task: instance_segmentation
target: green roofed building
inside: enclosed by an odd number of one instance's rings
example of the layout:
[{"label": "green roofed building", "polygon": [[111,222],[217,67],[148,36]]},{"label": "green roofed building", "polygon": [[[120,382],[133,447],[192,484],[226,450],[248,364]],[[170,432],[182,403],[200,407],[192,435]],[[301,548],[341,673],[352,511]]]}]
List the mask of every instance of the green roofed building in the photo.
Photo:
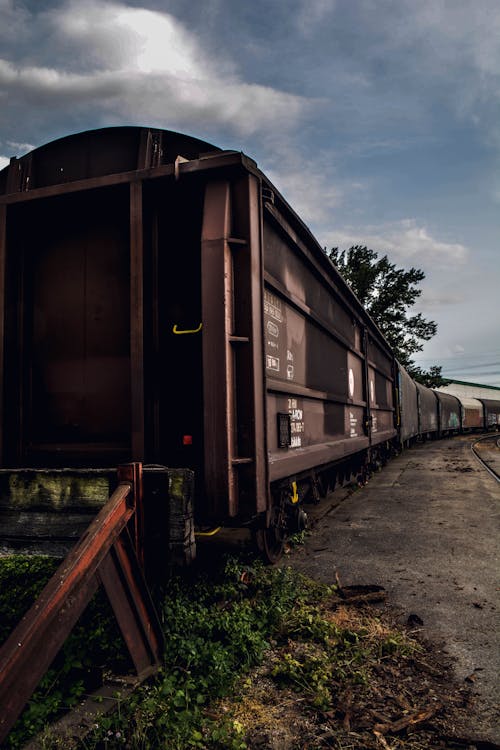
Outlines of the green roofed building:
[{"label": "green roofed building", "polygon": [[443,392],[460,397],[469,398],[480,398],[496,400],[500,400],[500,387],[496,386],[486,385],[456,380],[449,380],[448,384],[436,389]]}]

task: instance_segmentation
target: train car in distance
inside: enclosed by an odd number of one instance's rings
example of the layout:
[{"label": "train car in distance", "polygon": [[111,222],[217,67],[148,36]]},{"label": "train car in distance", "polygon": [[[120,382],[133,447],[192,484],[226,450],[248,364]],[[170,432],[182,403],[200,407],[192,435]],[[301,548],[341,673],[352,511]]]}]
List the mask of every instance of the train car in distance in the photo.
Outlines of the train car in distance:
[{"label": "train car in distance", "polygon": [[478,399],[467,397],[458,397],[461,405],[461,425],[463,433],[475,430],[480,430],[484,429],[484,408],[482,403]]},{"label": "train car in distance", "polygon": [[125,461],[193,468],[196,478],[195,519],[205,527],[253,525],[264,552],[271,561],[280,555],[286,535],[303,527],[302,499],[316,499],[339,479],[365,472],[370,462],[384,460],[397,433],[395,419],[394,357],[387,342],[302,221],[251,159],[239,152],[225,151],[189,136],[158,129],[123,127],[89,131],[53,141],[16,160],[0,172],[0,337],[2,414],[0,460],[3,468],[109,467]]},{"label": "train car in distance", "polygon": [[457,434],[461,428],[461,405],[458,397],[435,390],[434,392],[438,403],[438,436],[441,437]]},{"label": "train car in distance", "polygon": [[423,439],[428,439],[437,436],[438,428],[438,421],[437,400],[433,390],[419,383],[416,383],[419,421],[418,424],[418,434]]},{"label": "train car in distance", "polygon": [[483,406],[484,414],[484,420],[483,424],[485,429],[500,429],[500,400],[498,400],[479,398]]},{"label": "train car in distance", "polygon": [[401,364],[397,362],[398,380],[398,412],[399,430],[398,432],[400,441],[403,446],[407,445],[420,434],[419,420],[420,414],[417,389],[416,383]]}]

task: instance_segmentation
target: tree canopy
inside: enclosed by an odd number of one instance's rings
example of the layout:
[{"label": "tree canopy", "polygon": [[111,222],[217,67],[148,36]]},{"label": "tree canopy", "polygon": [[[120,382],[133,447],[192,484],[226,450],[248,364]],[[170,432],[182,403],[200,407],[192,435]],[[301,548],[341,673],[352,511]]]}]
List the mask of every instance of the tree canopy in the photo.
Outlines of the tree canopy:
[{"label": "tree canopy", "polygon": [[425,372],[412,361],[412,355],[422,350],[424,342],[436,335],[437,325],[434,321],[425,319],[421,313],[410,314],[410,309],[421,294],[420,283],[425,277],[424,271],[412,267],[408,270],[397,268],[395,264],[390,262],[386,254],[379,259],[378,253],[364,246],[356,245],[347,250],[331,249],[329,257],[383,333],[394,352],[397,359],[408,371],[414,379],[429,386],[439,386],[447,382],[441,375],[441,367],[435,365]]}]

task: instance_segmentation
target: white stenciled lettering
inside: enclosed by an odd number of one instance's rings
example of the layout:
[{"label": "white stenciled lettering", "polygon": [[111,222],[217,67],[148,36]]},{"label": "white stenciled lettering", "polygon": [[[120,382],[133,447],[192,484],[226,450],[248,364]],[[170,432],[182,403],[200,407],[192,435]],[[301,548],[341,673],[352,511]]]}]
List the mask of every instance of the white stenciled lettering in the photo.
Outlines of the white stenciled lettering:
[{"label": "white stenciled lettering", "polygon": [[279,335],[279,329],[277,325],[271,321],[267,321],[267,330],[270,335],[277,338]]},{"label": "white stenciled lettering", "polygon": [[281,301],[278,298],[266,291],[264,294],[264,313],[268,315],[278,322],[280,323],[283,322],[282,305]]},{"label": "white stenciled lettering", "polygon": [[357,437],[357,423],[358,421],[353,412],[349,412],[350,432],[350,437]]},{"label": "white stenciled lettering", "polygon": [[267,355],[266,358],[266,365],[267,369],[268,369],[279,372],[280,366],[280,359],[271,355]]}]

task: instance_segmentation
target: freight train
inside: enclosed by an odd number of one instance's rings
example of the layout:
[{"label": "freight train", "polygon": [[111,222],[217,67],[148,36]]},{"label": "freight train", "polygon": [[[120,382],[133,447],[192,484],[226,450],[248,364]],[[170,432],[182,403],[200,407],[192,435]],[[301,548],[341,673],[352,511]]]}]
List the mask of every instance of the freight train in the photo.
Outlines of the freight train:
[{"label": "freight train", "polygon": [[500,426],[500,402],[463,400],[417,385],[397,363],[387,341],[297,214],[251,158],[181,134],[151,128],[123,127],[87,131],[53,141],[12,162],[0,172],[0,388],[1,401],[0,460],[1,467],[106,467],[129,461],[193,468],[196,478],[195,521],[200,527],[251,526],[266,557],[273,562],[280,556],[286,536],[305,526],[304,501],[314,501],[351,474],[363,477],[397,448],[415,439],[451,434],[459,430]]}]

